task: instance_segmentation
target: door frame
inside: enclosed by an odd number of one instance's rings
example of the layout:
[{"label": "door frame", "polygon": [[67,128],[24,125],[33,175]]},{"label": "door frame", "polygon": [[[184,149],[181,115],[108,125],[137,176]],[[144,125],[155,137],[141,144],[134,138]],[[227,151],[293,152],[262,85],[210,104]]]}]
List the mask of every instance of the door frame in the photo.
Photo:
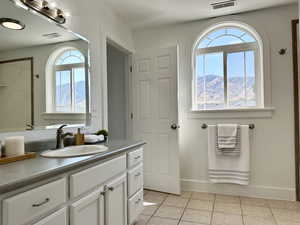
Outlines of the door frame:
[{"label": "door frame", "polygon": [[299,83],[298,66],[298,47],[299,40],[297,40],[297,27],[299,23],[299,19],[296,19],[291,21],[292,29],[292,40],[293,62],[293,79],[294,101],[294,134],[295,139],[294,141],[295,147],[294,145],[295,151],[295,173],[296,195],[296,200],[299,201],[300,199],[300,183],[299,185],[300,180],[299,175],[300,175],[299,171],[299,167],[300,159],[299,160],[300,152],[300,139],[299,141],[300,136],[299,129],[300,131],[299,122],[299,86],[298,81]]},{"label": "door frame", "polygon": [[12,59],[8,60],[0,61],[0,64],[10,63],[22,61],[30,61],[31,73],[31,126],[33,126],[29,128],[27,127],[24,129],[29,130],[33,130],[34,125],[34,58],[32,57],[25,57],[27,58],[22,58]]},{"label": "door frame", "polygon": [[[124,67],[125,73],[125,92],[126,104],[125,102],[126,108],[126,138],[129,139],[133,137],[133,105],[132,100],[133,102],[132,81],[132,71],[133,53],[127,49],[123,47],[116,42],[111,39],[111,38],[107,37],[106,40],[106,50],[108,45],[110,45],[114,47],[125,54],[126,55],[125,62],[125,69]],[[109,122],[107,116],[107,127]],[[106,56],[106,65],[107,63],[107,54]],[[107,92],[107,101],[108,99],[108,90]],[[105,75],[108,75],[107,71]]]}]

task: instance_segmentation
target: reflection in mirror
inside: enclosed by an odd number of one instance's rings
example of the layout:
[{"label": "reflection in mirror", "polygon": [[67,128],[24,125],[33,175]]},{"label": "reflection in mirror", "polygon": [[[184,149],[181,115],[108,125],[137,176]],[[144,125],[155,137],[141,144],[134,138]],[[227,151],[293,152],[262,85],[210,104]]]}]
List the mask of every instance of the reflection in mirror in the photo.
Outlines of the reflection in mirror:
[{"label": "reflection in mirror", "polygon": [[[0,108],[0,132],[28,130],[35,128],[50,127],[54,127],[60,124],[77,124],[81,126],[86,124],[89,111],[89,81],[88,42],[71,32],[37,15],[32,14],[22,8],[18,7],[11,1],[1,1],[0,6]],[[8,18],[16,23],[13,27],[17,27],[21,29],[10,29],[3,25],[2,20]]]}]

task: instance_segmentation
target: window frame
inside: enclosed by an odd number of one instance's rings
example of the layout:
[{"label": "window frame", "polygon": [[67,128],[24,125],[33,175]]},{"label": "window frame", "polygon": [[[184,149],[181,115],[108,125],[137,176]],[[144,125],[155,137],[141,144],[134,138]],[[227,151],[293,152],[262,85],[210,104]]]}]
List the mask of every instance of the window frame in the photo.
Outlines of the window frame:
[{"label": "window frame", "polygon": [[[244,28],[237,25],[230,25],[232,26],[224,25],[218,25],[215,29],[211,29],[200,36],[193,48],[193,64],[192,95],[192,111],[225,111],[232,110],[255,109],[264,108],[263,91],[263,82],[261,70],[261,55],[260,51],[259,40],[257,40],[256,36],[252,34],[249,30]],[[227,94],[228,96],[227,83],[227,55],[231,53],[240,52],[244,51],[254,51],[255,63],[255,86],[256,102],[256,106],[236,107],[228,107],[228,101]],[[197,92],[197,76],[196,59],[198,55],[208,54],[211,53],[223,53],[223,61],[224,83],[224,103],[226,107],[218,109],[198,109]],[[198,45],[211,33],[219,29],[229,28],[227,27],[233,27],[242,30],[251,35],[257,42],[244,43],[221,46],[198,48]]]},{"label": "window frame", "polygon": [[[75,103],[74,76],[74,69],[79,68],[84,68],[85,70],[85,58],[81,51],[75,48],[68,48],[70,49],[66,49],[59,54],[55,59],[53,63],[53,80],[52,78],[53,84],[52,83],[53,91],[53,97],[52,108],[52,112],[57,113],[83,113],[81,112],[76,112],[75,109]],[[70,86],[71,95],[70,93],[71,101],[71,111],[57,111],[57,107],[56,100],[57,96],[56,95],[56,74],[57,72],[61,72],[63,71],[69,71],[70,73]],[[82,63],[64,64],[60,65],[56,65],[56,63],[63,54],[69,51],[75,51],[73,50],[80,52],[82,55],[84,61]],[[85,77],[86,79],[86,75],[85,73]]]}]

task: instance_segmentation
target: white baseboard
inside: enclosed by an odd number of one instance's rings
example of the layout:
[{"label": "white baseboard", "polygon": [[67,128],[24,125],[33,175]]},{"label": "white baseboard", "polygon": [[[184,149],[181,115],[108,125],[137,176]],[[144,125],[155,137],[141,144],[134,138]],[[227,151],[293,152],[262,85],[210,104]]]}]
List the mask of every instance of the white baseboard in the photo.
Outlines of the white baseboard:
[{"label": "white baseboard", "polygon": [[181,187],[183,191],[189,191],[206,192],[219,194],[236,195],[248,197],[264,198],[269,199],[288,200],[295,201],[296,197],[295,188],[281,188],[269,186],[259,186],[253,185],[245,186],[230,184],[215,184],[208,181],[201,180],[185,179],[181,179]]}]

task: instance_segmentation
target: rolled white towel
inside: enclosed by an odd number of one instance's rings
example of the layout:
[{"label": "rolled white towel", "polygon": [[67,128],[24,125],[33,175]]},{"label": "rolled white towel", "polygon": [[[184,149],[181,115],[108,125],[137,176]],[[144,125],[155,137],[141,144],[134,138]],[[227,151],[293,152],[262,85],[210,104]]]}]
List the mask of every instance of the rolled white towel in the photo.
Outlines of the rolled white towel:
[{"label": "rolled white towel", "polygon": [[85,143],[95,143],[99,142],[104,141],[104,136],[102,135],[85,135]]}]

